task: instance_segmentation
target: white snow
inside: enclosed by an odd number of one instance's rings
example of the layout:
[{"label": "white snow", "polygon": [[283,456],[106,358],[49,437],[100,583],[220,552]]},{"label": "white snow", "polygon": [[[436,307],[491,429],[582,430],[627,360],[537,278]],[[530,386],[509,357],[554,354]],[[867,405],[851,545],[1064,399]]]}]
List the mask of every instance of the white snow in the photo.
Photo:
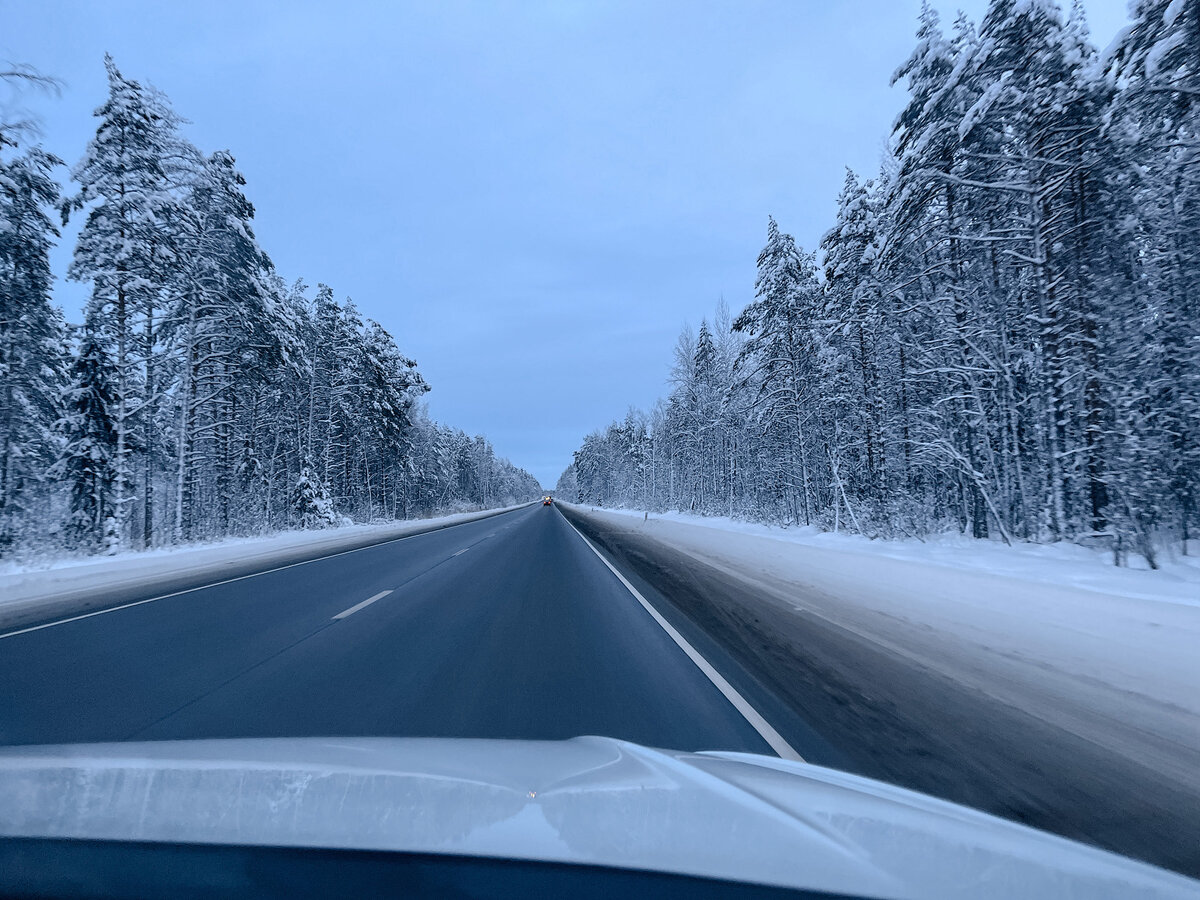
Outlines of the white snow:
[{"label": "white snow", "polygon": [[435,518],[369,525],[353,525],[321,530],[284,532],[265,537],[228,539],[210,543],[139,552],[131,551],[105,557],[63,558],[32,564],[0,563],[0,628],[35,608],[55,608],[47,614],[56,615],[61,606],[64,615],[71,606],[102,591],[143,589],[149,595],[160,584],[187,576],[217,580],[232,567],[255,560],[265,569],[295,561],[298,553],[315,558],[360,546],[369,539],[389,540],[442,525],[463,523],[494,514],[497,510],[458,513]]},{"label": "white snow", "polygon": [[1147,78],[1153,80],[1158,76],[1158,70],[1163,59],[1171,52],[1184,43],[1187,35],[1181,30],[1169,34],[1154,44],[1147,55],[1145,61],[1145,73]]},{"label": "white snow", "polygon": [[1163,25],[1168,28],[1172,27],[1184,8],[1185,0],[1172,0],[1164,11],[1162,18]]},{"label": "white snow", "polygon": [[921,541],[872,541],[858,536],[821,533],[811,529],[783,529],[723,519],[575,507],[585,514],[648,536],[766,589],[801,610],[820,616],[914,662],[1141,761],[1200,785],[1200,559],[1182,557],[1166,561],[1160,571],[1115,568],[1103,553],[1072,545],[1005,545],[950,535]]}]

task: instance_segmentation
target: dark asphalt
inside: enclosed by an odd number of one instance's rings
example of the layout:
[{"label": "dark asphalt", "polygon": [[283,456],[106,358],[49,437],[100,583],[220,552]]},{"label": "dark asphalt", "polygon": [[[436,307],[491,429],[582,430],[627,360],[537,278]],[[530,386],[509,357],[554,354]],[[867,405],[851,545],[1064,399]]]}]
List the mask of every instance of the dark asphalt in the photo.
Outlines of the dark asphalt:
[{"label": "dark asphalt", "polygon": [[[104,614],[0,639],[0,744],[234,737],[359,735],[553,739],[594,733],[672,749],[730,749],[770,753],[765,742],[583,542],[556,509],[535,505],[491,518],[411,537]],[[393,592],[339,620],[333,617],[384,591]]]}]

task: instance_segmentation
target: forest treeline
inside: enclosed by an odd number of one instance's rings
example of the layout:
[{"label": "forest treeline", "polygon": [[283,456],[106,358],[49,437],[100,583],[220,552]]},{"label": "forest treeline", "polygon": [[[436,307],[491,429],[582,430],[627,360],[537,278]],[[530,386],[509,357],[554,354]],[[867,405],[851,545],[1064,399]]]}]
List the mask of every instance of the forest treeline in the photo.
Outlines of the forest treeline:
[{"label": "forest treeline", "polygon": [[1195,536],[1200,453],[1200,4],[1192,0],[1140,0],[1131,5],[1131,22],[1103,53],[1091,45],[1079,2],[1067,15],[1051,0],[993,0],[977,28],[961,14],[947,31],[928,5],[920,16],[916,48],[893,77],[908,88],[880,173],[869,179],[848,172],[834,223],[815,252],[806,252],[772,220],[757,265],[754,300],[734,318],[725,313],[680,338],[669,397],[585,438],[558,490],[588,503],[680,510],[852,530],[871,535],[915,535],[953,527],[978,537],[1015,540],[1093,539],[1155,560],[1156,548]]},{"label": "forest treeline", "polygon": [[[64,188],[65,163],[39,146],[25,146],[35,131],[28,119],[0,122],[0,554],[27,551],[108,551],[358,520],[401,518],[469,505],[494,507],[540,493],[536,478],[497,457],[488,441],[430,421],[419,399],[429,387],[389,333],[326,286],[284,281],[256,240],[244,179],[226,150],[204,155],[180,133],[181,120],[162,93],[125,75],[107,58],[108,98],[96,111],[97,129]],[[69,326],[54,300],[50,250],[68,219],[82,222],[67,277],[91,286],[81,324]],[[52,81],[26,68],[11,67],[0,76],[9,86],[55,87]]]}]

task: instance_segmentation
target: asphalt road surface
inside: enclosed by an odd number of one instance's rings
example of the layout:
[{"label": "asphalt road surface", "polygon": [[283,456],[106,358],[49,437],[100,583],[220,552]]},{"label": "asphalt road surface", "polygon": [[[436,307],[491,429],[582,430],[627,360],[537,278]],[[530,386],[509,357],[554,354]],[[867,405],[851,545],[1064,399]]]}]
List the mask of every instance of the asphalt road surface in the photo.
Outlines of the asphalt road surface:
[{"label": "asphalt road surface", "polygon": [[[557,510],[540,504],[482,520],[318,559],[141,604],[0,635],[0,743],[12,744],[232,737],[362,735],[550,739],[596,734],[672,749],[730,749],[787,755],[826,752],[818,738],[750,681],[713,645],[676,640]],[[732,669],[751,698],[722,681],[725,669]],[[760,709],[785,726],[790,744],[767,724]]]},{"label": "asphalt road surface", "polygon": [[588,539],[559,510],[539,503],[492,517],[206,585],[202,582],[162,598],[125,589],[93,598],[118,608],[0,631],[0,745],[198,738],[376,736],[563,739],[592,733],[677,750],[713,749],[776,753],[910,787],[1198,876],[1200,800],[1188,786],[924,670],[784,604],[764,587],[568,511]]}]

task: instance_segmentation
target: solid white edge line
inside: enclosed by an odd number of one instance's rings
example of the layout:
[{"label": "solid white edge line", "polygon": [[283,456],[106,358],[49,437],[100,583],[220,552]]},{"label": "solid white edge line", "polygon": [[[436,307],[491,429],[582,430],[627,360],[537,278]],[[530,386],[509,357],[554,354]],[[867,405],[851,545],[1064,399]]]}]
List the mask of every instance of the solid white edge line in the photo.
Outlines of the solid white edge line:
[{"label": "solid white edge line", "polygon": [[803,758],[730,683],[669,623],[607,558],[564,516],[566,522],[682,650],[766,742],[780,758],[804,763]]},{"label": "solid white edge line", "polygon": [[0,640],[80,620],[216,587],[280,571],[398,542],[469,524],[534,505],[537,501],[532,502],[501,513],[412,534],[404,535],[376,543],[337,552],[224,580],[210,583],[112,607],[108,607],[82,614],[0,634]]},{"label": "solid white edge line", "polygon": [[343,619],[390,594],[394,592],[391,588],[380,592],[373,596],[347,609],[333,617],[334,620]]}]

